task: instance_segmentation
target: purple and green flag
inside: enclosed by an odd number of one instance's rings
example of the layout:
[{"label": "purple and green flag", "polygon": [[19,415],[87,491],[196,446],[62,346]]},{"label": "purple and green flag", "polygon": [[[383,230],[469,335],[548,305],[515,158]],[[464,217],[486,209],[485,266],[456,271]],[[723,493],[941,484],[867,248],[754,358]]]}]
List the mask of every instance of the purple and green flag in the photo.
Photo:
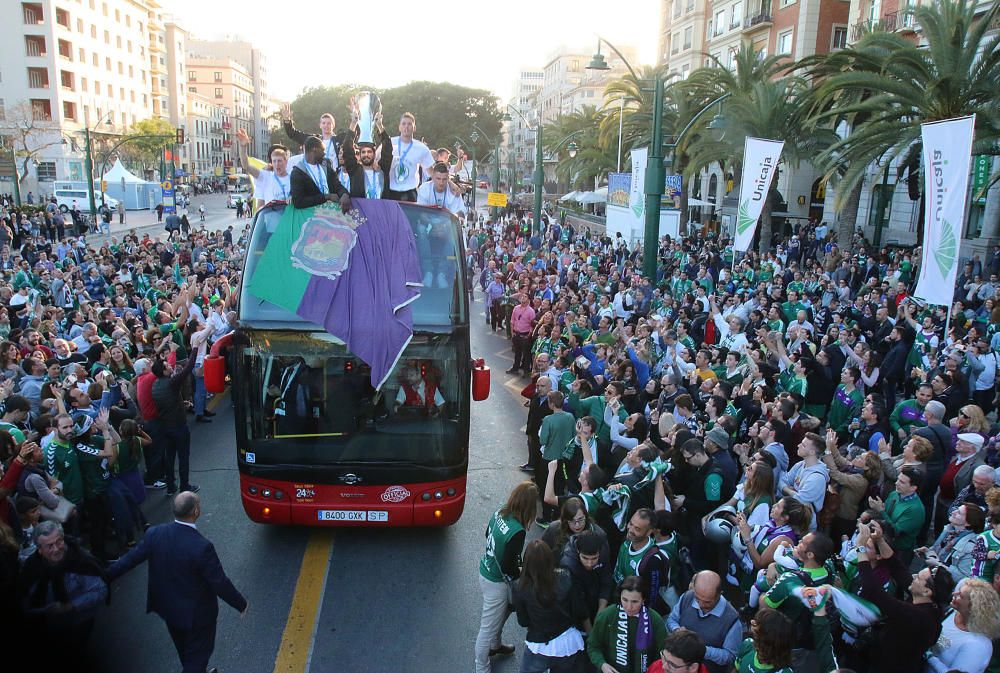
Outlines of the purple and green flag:
[{"label": "purple and green flag", "polygon": [[342,340],[352,352],[371,367],[371,385],[380,390],[413,335],[413,319],[409,305],[420,296],[421,278],[415,239],[409,222],[398,202],[386,200],[353,199],[351,213],[343,214],[338,205],[328,204],[306,209],[286,208],[278,226],[269,241],[250,282],[249,291],[260,298],[282,307],[315,324]]}]

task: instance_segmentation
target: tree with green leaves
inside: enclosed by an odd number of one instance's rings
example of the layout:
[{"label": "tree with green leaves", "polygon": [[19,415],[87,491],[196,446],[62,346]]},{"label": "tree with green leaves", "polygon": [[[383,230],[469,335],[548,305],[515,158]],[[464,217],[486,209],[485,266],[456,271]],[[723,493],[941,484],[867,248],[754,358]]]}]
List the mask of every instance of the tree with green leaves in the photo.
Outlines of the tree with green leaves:
[{"label": "tree with green leaves", "polygon": [[[440,147],[453,147],[455,136],[471,140],[474,123],[495,140],[500,136],[501,116],[496,97],[484,89],[476,89],[443,82],[420,81],[384,90],[355,84],[308,88],[290,104],[296,127],[304,132],[318,133],[319,117],[326,112],[335,116],[337,132],[346,128],[350,121],[349,104],[350,98],[365,90],[377,93],[382,103],[384,123],[389,135],[396,135],[399,117],[405,112],[413,113],[417,121],[415,136],[433,149]],[[487,139],[481,135],[475,145],[477,157],[487,157],[492,148]],[[281,129],[272,133],[272,142],[290,143],[287,137]]]},{"label": "tree with green leaves", "polygon": [[[602,140],[599,130],[603,113],[594,106],[583,106],[581,110],[561,117],[543,127],[543,150],[551,154],[561,142],[558,152],[558,164],[556,170],[557,179],[568,183],[571,189],[582,188],[593,189],[595,180],[615,169],[616,161],[616,144],[614,149]],[[569,146],[572,142],[576,147],[575,157],[569,157]],[[567,138],[576,133],[571,142],[562,142]]]},{"label": "tree with green leaves", "polygon": [[847,104],[818,112],[819,119],[854,119],[851,131],[817,156],[828,173],[840,173],[836,203],[838,209],[847,203],[873,163],[888,165],[898,159],[901,166],[898,177],[907,170],[918,187],[922,146],[920,124],[976,114],[976,124],[973,154],[1000,154],[1000,35],[988,31],[1000,13],[1000,4],[993,3],[977,18],[976,2],[967,0],[945,0],[912,9],[912,14],[927,45],[919,45],[899,34],[877,30],[869,33],[850,48],[829,56],[830,61],[810,64],[815,73],[825,77],[818,85],[821,97],[846,100]]},{"label": "tree with green leaves", "polygon": [[[164,148],[173,144],[173,140],[176,136],[176,128],[163,118],[151,118],[136,122],[122,139],[127,141],[118,148],[117,153],[128,163],[139,166],[144,171],[148,169],[158,169]],[[95,163],[100,160],[95,153]],[[99,162],[94,170],[101,168]]]}]

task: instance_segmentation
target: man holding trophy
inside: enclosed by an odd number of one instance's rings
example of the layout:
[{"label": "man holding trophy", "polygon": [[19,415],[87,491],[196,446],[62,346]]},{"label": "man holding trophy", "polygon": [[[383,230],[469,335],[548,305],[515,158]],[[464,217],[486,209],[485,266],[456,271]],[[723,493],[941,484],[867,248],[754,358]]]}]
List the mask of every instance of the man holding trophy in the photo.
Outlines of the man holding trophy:
[{"label": "man holding trophy", "polygon": [[[393,146],[382,124],[382,115],[381,102],[376,93],[363,92],[356,98],[352,98],[350,104],[352,117],[351,128],[344,138],[343,149],[343,171],[348,177],[348,187],[351,198],[385,199],[390,181],[389,177],[393,161]],[[376,147],[381,145],[380,154],[376,165]],[[359,156],[355,155],[355,135],[357,145],[360,151]]]}]

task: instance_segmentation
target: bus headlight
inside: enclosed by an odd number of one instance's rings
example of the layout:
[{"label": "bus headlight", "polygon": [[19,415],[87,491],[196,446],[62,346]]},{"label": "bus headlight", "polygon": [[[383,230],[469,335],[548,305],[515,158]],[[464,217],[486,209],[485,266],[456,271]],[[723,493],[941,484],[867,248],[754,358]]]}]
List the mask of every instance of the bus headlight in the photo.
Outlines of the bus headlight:
[{"label": "bus headlight", "polygon": [[449,487],[446,492],[449,497],[455,496],[456,494],[456,489],[452,487]]},{"label": "bus headlight", "polygon": [[248,493],[251,495],[256,496],[258,493],[258,488],[254,485],[250,485],[247,489]]},{"label": "bus headlight", "polygon": [[436,491],[434,494],[434,498],[438,500],[442,499],[444,494],[440,491]]},{"label": "bus headlight", "polygon": [[261,492],[262,497],[267,498],[271,497],[271,492],[270,488],[263,488]]}]

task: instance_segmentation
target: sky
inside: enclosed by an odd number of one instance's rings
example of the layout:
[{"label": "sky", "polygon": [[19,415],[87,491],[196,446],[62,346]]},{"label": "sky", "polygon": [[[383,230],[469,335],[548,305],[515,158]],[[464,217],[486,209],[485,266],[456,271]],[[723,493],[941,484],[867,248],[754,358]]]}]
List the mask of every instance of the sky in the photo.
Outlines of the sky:
[{"label": "sky", "polygon": [[520,67],[541,67],[561,45],[590,54],[596,49],[598,34],[620,47],[634,45],[639,55],[635,68],[655,61],[660,0],[527,0],[446,2],[310,0],[247,0],[234,4],[223,0],[160,0],[165,13],[171,14],[195,37],[213,40],[237,35],[262,49],[268,60],[270,97],[292,101],[304,87],[362,82],[376,88],[389,88],[417,80],[441,81],[490,90],[502,98],[510,97]]}]

